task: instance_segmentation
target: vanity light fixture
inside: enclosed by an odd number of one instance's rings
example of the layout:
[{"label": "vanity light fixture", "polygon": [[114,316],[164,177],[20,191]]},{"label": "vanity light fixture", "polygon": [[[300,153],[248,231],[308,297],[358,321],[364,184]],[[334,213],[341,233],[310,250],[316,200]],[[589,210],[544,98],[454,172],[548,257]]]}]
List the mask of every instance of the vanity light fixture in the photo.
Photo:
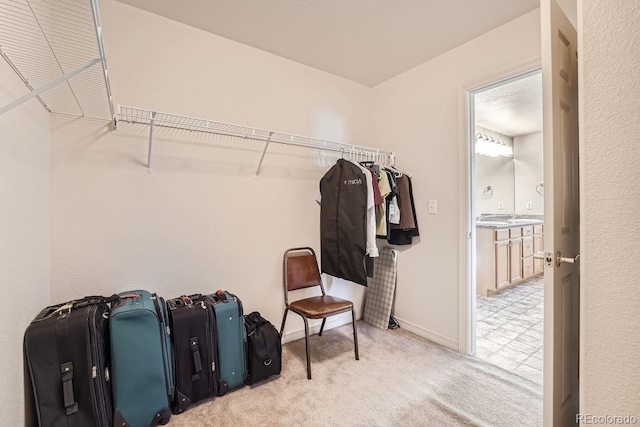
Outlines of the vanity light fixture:
[{"label": "vanity light fixture", "polygon": [[502,140],[479,133],[477,133],[476,136],[475,150],[476,154],[484,155],[492,157],[504,156],[507,157],[513,157],[513,148]]}]

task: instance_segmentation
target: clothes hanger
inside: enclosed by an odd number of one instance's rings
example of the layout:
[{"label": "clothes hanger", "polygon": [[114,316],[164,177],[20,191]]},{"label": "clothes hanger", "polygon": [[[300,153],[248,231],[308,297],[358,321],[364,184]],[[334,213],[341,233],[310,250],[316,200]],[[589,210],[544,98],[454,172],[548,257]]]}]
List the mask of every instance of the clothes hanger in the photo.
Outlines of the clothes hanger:
[{"label": "clothes hanger", "polygon": [[394,165],[392,165],[390,166],[393,171],[397,172],[396,178],[397,177],[401,177],[403,174],[410,178],[411,178],[411,174],[401,169],[400,169]]},{"label": "clothes hanger", "polygon": [[391,156],[390,161],[390,165],[386,168],[391,171],[395,173],[396,178],[400,178],[403,174],[410,178],[411,178],[411,174],[395,166],[395,160],[394,156]]}]

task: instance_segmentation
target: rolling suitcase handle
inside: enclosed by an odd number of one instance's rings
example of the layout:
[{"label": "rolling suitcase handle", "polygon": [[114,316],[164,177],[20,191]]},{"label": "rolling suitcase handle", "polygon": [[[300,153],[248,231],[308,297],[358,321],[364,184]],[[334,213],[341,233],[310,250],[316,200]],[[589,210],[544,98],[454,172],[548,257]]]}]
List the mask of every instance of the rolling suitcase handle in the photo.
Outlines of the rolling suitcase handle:
[{"label": "rolling suitcase handle", "polygon": [[218,299],[220,301],[227,304],[228,300],[224,291],[220,289],[216,291],[215,295]]}]

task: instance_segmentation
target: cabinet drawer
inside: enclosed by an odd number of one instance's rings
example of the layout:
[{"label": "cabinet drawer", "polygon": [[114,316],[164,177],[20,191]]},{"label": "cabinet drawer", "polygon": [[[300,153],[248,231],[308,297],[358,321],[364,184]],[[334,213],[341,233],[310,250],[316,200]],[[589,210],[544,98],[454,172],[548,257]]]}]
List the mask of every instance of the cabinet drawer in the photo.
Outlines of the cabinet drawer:
[{"label": "cabinet drawer", "polygon": [[543,230],[543,225],[535,225],[533,226],[534,230],[534,234],[542,234]]},{"label": "cabinet drawer", "polygon": [[534,240],[533,236],[522,237],[523,248],[522,249],[522,254],[523,258],[532,256],[534,252]]},{"label": "cabinet drawer", "polygon": [[544,260],[536,259],[534,259],[534,274],[536,274],[544,271]]},{"label": "cabinet drawer", "polygon": [[523,278],[527,278],[532,276],[534,273],[534,261],[533,257],[529,256],[531,257],[523,258],[522,264],[523,266]]},{"label": "cabinet drawer", "polygon": [[518,228],[511,228],[509,229],[510,237],[512,238],[517,237],[521,237],[522,233],[522,228],[520,227],[516,227]]},{"label": "cabinet drawer", "polygon": [[522,236],[530,236],[534,234],[534,231],[533,226],[523,226],[522,229]]},{"label": "cabinet drawer", "polygon": [[496,230],[496,235],[495,239],[496,241],[505,240],[509,239],[509,229],[499,229],[501,230]]}]

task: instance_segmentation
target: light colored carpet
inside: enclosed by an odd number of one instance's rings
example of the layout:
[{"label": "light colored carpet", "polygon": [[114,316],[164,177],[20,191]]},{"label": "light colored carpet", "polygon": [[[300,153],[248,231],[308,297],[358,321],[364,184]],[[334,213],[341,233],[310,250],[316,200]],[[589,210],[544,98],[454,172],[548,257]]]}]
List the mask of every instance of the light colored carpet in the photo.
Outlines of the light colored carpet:
[{"label": "light colored carpet", "polygon": [[540,385],[483,361],[454,352],[401,329],[383,331],[359,320],[358,325],[360,361],[354,359],[351,326],[347,325],[311,337],[313,380],[306,380],[304,339],[289,343],[283,347],[283,370],[279,378],[252,388],[247,386],[202,404],[170,419],[169,427],[232,426],[485,426],[538,426],[542,424],[542,391]]}]

